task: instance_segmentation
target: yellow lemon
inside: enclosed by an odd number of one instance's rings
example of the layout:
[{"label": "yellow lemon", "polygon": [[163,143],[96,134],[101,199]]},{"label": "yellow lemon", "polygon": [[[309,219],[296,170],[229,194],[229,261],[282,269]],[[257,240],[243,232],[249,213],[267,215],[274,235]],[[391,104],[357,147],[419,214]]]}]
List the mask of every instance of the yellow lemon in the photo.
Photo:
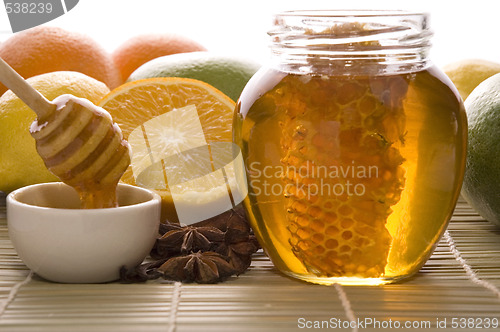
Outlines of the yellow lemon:
[{"label": "yellow lemon", "polygon": [[[9,90],[0,97],[0,191],[9,192],[26,185],[59,180],[53,174],[49,172],[35,148],[35,141],[31,136],[29,130],[31,124],[36,117],[35,113],[14,94]],[[56,97],[63,94],[71,94],[78,97],[85,98],[96,104],[110,91],[105,84],[81,73],[66,71],[48,73],[32,77],[27,80],[32,86],[44,95],[47,99],[52,100]]]},{"label": "yellow lemon", "polygon": [[458,90],[463,100],[465,100],[469,95],[481,82],[495,74],[500,73],[500,63],[493,62],[479,59],[468,59],[455,62],[447,65],[443,67],[444,72],[447,74]]}]

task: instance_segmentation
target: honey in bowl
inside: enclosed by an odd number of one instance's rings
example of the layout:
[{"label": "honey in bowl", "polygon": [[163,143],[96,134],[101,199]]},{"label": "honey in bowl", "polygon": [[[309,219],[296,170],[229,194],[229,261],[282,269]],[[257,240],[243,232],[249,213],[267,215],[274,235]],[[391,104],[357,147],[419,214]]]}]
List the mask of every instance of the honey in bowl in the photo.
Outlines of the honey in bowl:
[{"label": "honey in bowl", "polygon": [[[275,265],[285,274],[307,281],[323,284],[335,283],[369,285],[393,282],[412,275],[425,263],[445,229],[458,197],[464,170],[466,142],[466,120],[463,106],[450,82],[425,56],[429,37],[424,14],[410,14],[399,12],[342,13],[343,12],[290,12],[277,15],[273,51],[276,61],[253,78],[242,93],[237,110],[235,140],[241,147],[245,159],[250,190],[245,205],[256,235]],[[407,46],[408,34],[418,34],[418,44]]]}]

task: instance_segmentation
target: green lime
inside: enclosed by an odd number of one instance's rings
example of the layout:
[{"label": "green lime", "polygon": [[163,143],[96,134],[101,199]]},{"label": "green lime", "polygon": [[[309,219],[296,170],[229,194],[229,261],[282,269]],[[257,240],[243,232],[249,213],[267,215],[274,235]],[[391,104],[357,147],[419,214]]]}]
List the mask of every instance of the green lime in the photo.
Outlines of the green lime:
[{"label": "green lime", "polygon": [[483,218],[500,225],[500,128],[500,74],[496,74],[479,84],[468,97],[465,103],[468,119],[468,152],[466,169],[463,186],[462,194],[472,207],[476,209]]},{"label": "green lime", "polygon": [[182,53],[164,56],[152,60],[142,65],[131,74],[127,81],[133,81],[141,79],[159,77],[178,77],[196,79],[208,83],[221,91],[235,101],[238,99],[244,87],[248,81],[260,67],[257,63],[249,60],[228,56],[220,55],[209,52],[192,52],[188,53]]}]

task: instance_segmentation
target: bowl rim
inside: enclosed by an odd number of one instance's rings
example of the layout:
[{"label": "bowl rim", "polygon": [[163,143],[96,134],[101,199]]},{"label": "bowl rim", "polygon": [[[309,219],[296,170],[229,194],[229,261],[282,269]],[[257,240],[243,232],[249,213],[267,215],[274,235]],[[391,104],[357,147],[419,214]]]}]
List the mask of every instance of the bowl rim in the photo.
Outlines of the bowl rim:
[{"label": "bowl rim", "polygon": [[151,195],[151,199],[139,203],[111,208],[88,209],[74,208],[68,208],[48,207],[35,205],[20,201],[15,196],[24,191],[30,191],[49,186],[56,186],[67,187],[74,190],[72,187],[62,182],[49,182],[45,183],[41,183],[25,186],[17,189],[9,193],[6,198],[7,213],[10,205],[15,205],[21,207],[43,211],[55,211],[53,210],[64,211],[67,213],[108,213],[111,209],[112,211],[134,209],[149,205],[161,205],[161,196],[154,191],[144,188],[124,183],[118,183],[118,186],[127,188],[129,190],[140,191]]}]

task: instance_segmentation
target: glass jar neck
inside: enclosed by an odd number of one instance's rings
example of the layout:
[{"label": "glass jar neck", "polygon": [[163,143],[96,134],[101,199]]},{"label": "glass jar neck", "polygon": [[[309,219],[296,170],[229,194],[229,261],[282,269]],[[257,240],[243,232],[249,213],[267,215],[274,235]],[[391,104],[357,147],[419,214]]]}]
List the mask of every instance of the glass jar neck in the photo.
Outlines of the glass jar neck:
[{"label": "glass jar neck", "polygon": [[282,71],[301,74],[353,75],[383,75],[419,71],[427,67],[432,33],[429,27],[429,15],[424,13],[412,13],[401,11],[329,11],[289,11],[274,15],[274,28],[268,33],[272,38],[271,46],[273,65]]}]

